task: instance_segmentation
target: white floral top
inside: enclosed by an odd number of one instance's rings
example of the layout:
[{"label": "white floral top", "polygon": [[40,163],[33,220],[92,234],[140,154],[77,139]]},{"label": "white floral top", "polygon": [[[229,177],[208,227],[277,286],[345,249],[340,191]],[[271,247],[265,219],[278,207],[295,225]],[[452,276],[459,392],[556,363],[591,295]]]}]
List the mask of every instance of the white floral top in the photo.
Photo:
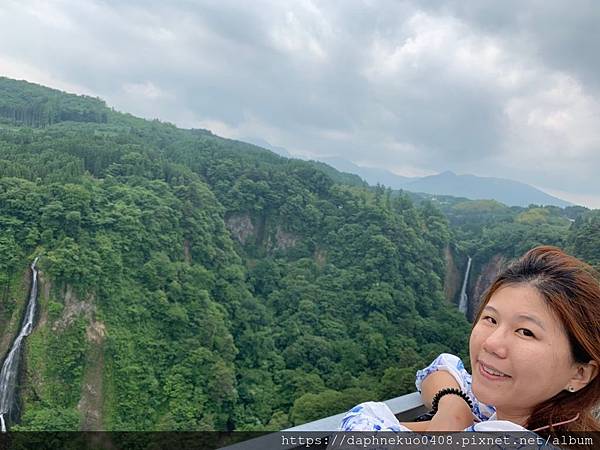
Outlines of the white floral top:
[{"label": "white floral top", "polygon": [[[471,376],[466,370],[462,361],[457,356],[449,354],[441,354],[427,367],[417,372],[416,377],[416,388],[420,393],[422,381],[430,374],[440,370],[448,371],[459,384],[461,389],[469,396],[473,405],[473,416],[474,424],[463,431],[527,431],[526,429],[512,422],[503,420],[496,420],[495,410],[493,406],[485,404],[477,400],[472,391]],[[400,423],[386,404],[381,402],[364,402],[351,409],[343,418],[339,428],[340,431],[412,431]]]}]

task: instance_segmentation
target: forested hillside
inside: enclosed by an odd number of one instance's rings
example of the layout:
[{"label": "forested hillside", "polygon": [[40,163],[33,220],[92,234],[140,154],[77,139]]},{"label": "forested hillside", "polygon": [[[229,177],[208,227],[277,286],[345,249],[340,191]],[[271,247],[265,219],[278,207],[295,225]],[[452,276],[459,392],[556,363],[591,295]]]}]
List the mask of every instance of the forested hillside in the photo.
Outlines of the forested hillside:
[{"label": "forested hillside", "polygon": [[65,121],[86,122],[97,122],[106,123],[108,114],[105,102],[99,99],[71,94],[67,94],[60,91],[47,88],[41,89],[36,85],[28,83],[21,83],[16,87],[15,81],[4,77],[0,77],[0,123],[5,123],[35,127],[42,127]]},{"label": "forested hillside", "polygon": [[170,124],[146,121],[107,109],[100,100],[65,94],[27,83],[1,79],[0,172],[0,351],[3,356],[17,328],[27,294],[28,262],[40,255],[41,288],[36,329],[27,340],[21,393],[22,407],[20,430],[71,429],[145,430],[278,429],[335,413],[365,399],[384,399],[414,391],[414,371],[443,350],[465,355],[469,325],[443,296],[444,251],[450,244],[451,232],[444,214],[428,201],[416,206],[407,196],[366,187],[352,177],[306,162],[286,159],[252,145],[220,138],[204,130],[181,130]]},{"label": "forested hillside", "polygon": [[[517,207],[509,207],[493,200],[481,200],[477,201],[444,196],[425,196],[426,200],[431,201],[443,211],[449,222],[453,253],[462,274],[465,269],[467,257],[472,257],[473,263],[467,291],[470,300],[469,317],[473,317],[481,296],[498,270],[533,247],[540,245],[555,245],[584,260],[600,271],[600,210],[592,210],[579,206],[565,207],[531,205],[527,208]],[[423,196],[411,194],[415,202],[419,203]],[[454,299],[458,301],[456,289]]]},{"label": "forested hillside", "polygon": [[475,262],[468,295],[476,301],[488,274],[536,244],[557,244],[600,268],[600,212],[578,207],[508,207],[496,202],[411,194],[366,185],[358,177],[338,172],[325,164],[287,159],[255,146],[218,137],[205,130],[183,130],[166,123],[143,120],[111,110],[99,99],[67,94],[28,83],[0,78],[0,358],[4,358],[25,309],[29,279],[28,264],[39,255],[41,285],[35,331],[27,338],[22,377],[20,423],[10,428],[25,430],[250,430],[279,429],[339,412],[365,399],[382,400],[414,391],[414,372],[442,351],[466,355],[469,325],[452,303],[468,256]]}]

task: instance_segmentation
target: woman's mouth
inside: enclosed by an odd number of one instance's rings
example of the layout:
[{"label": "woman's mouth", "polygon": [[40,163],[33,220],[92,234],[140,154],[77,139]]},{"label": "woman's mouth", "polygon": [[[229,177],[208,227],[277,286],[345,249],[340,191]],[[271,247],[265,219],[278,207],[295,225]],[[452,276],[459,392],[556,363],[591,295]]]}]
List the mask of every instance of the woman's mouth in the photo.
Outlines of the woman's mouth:
[{"label": "woman's mouth", "polygon": [[503,373],[491,367],[486,365],[479,360],[478,368],[481,375],[486,378],[492,380],[496,381],[501,380],[506,380],[512,377]]}]

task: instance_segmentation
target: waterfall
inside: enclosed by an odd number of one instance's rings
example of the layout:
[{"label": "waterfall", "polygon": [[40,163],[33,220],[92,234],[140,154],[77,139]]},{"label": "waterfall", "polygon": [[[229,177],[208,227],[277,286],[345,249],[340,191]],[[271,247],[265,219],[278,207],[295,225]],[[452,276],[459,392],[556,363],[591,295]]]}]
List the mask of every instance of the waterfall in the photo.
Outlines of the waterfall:
[{"label": "waterfall", "polygon": [[467,315],[468,302],[468,298],[466,292],[467,285],[471,264],[471,257],[469,256],[464,278],[463,282],[460,296],[459,309],[463,314]]},{"label": "waterfall", "polygon": [[36,268],[37,256],[31,265],[32,275],[32,285],[26,312],[21,329],[10,350],[5,360],[0,373],[0,426],[1,432],[6,432],[7,428],[5,417],[11,418],[11,410],[15,402],[15,393],[19,364],[19,359],[24,338],[30,334],[33,328],[33,323],[35,312],[37,293],[38,288],[37,283],[37,278],[38,272]]}]

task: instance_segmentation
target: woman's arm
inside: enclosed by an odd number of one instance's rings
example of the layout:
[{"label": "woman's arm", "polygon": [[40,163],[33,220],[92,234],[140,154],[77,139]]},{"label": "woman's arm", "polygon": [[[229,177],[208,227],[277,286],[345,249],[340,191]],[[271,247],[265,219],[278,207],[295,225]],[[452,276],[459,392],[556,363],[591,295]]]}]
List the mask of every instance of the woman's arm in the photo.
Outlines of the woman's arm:
[{"label": "woman's arm", "polygon": [[[415,431],[462,431],[473,423],[473,418],[471,410],[465,401],[458,396],[449,394],[443,396],[439,402],[437,412],[431,421],[421,422],[407,422],[401,424]],[[421,397],[425,406],[430,410],[433,397],[438,391],[444,388],[460,388],[460,386],[452,375],[445,371],[441,370],[430,374],[423,380],[421,387]]]}]

